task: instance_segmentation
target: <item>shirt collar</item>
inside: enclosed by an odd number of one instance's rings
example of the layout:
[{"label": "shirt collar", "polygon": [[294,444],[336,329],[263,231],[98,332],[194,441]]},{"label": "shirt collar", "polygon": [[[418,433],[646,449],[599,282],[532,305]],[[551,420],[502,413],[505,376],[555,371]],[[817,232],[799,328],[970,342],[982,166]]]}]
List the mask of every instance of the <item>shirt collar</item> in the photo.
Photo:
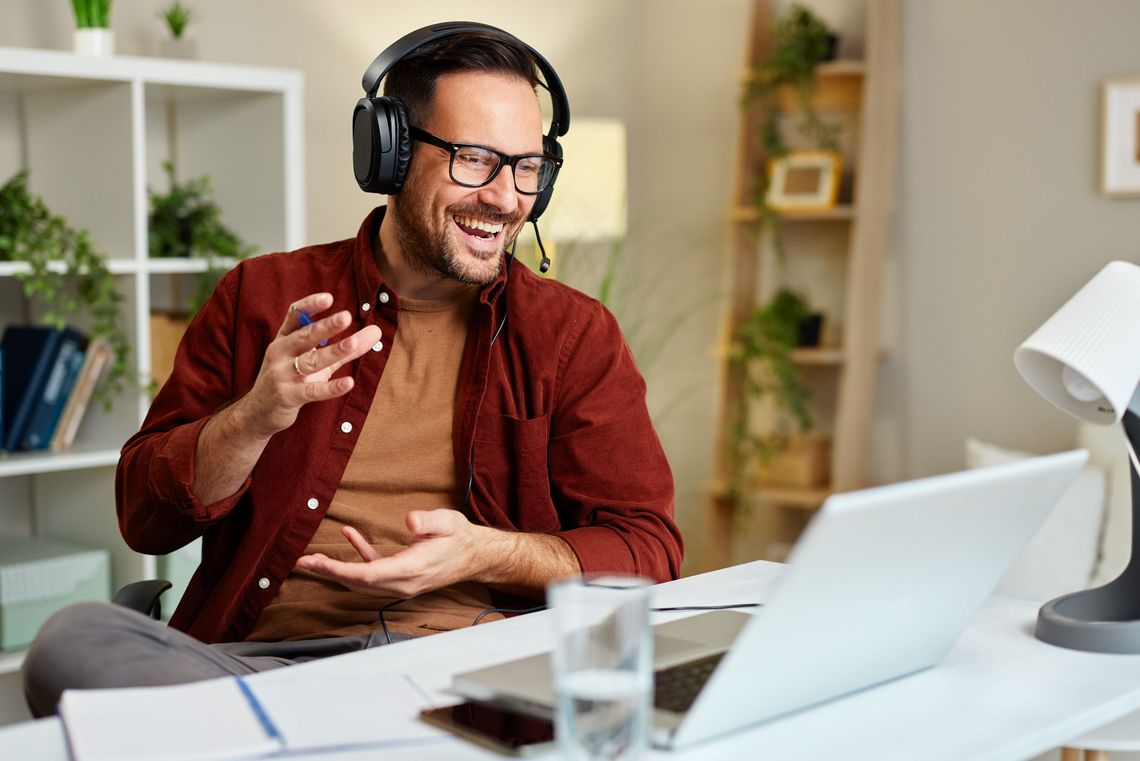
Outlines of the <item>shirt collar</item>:
[{"label": "shirt collar", "polygon": [[[356,284],[358,312],[366,302],[373,309],[382,290],[395,295],[387,286],[377,266],[374,248],[382,221],[386,212],[386,206],[378,206],[363,221],[354,242],[354,265]],[[481,303],[494,304],[503,292],[507,277],[508,269],[505,261],[495,279],[481,289],[478,299]]]}]

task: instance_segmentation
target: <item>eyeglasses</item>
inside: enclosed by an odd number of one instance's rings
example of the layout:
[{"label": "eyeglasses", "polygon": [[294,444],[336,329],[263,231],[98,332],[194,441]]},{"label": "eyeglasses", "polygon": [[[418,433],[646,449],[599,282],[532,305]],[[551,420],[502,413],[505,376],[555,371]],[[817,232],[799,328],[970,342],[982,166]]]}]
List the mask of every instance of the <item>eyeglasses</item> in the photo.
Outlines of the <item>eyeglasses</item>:
[{"label": "eyeglasses", "polygon": [[550,186],[564,160],[546,153],[528,154],[511,156],[484,146],[451,143],[414,126],[409,129],[412,139],[449,151],[450,157],[450,179],[460,185],[473,188],[482,187],[492,182],[504,166],[511,166],[516,191],[526,195],[536,195]]}]

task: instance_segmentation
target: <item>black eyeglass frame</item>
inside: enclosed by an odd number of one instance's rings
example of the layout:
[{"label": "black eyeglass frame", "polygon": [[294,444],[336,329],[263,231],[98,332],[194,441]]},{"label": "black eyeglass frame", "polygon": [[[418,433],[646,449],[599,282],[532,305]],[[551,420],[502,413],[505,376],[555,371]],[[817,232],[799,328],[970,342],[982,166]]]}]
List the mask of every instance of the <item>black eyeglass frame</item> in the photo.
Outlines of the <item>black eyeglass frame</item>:
[{"label": "black eyeglass frame", "polygon": [[[409,132],[412,139],[443,149],[449,153],[449,176],[452,181],[464,187],[475,188],[484,187],[494,181],[504,166],[511,166],[512,178],[516,191],[524,195],[537,196],[553,184],[563,163],[563,159],[547,152],[522,154],[512,156],[489,147],[475,144],[452,143],[415,126],[411,126]],[[499,163],[486,180],[479,183],[471,183],[458,180],[454,174],[454,160],[459,151],[465,148],[473,148],[491,153],[499,159]],[[534,191],[520,189],[515,174],[516,165],[520,160],[538,158],[552,162],[554,167],[547,182]]]}]

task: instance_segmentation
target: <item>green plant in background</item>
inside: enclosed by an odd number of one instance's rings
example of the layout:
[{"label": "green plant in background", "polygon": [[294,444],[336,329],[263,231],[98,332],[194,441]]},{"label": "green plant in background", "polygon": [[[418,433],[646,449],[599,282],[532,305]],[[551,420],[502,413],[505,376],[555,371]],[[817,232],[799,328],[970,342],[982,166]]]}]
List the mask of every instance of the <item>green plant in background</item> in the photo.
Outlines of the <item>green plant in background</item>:
[{"label": "green plant in background", "polygon": [[774,34],[775,40],[771,57],[755,71],[747,86],[746,99],[760,100],[765,106],[766,118],[761,127],[761,143],[767,155],[773,157],[785,155],[788,149],[779,122],[782,114],[776,100],[777,90],[788,85],[794,89],[803,120],[800,126],[800,132],[822,150],[838,150],[839,125],[826,123],[814,108],[813,99],[815,92],[815,68],[822,61],[826,60],[831,52],[833,36],[831,30],[807,8],[794,3],[787,15],[776,24]]},{"label": "green plant in background", "polygon": [[[739,397],[732,434],[736,468],[733,487],[738,496],[751,464],[757,461],[766,461],[785,447],[790,423],[802,433],[810,432],[814,424],[810,403],[810,391],[804,382],[801,370],[792,360],[792,352],[799,343],[801,325],[811,312],[804,297],[788,289],[780,289],[767,304],[757,307],[747,319],[739,325],[730,350],[730,361],[741,373],[744,388]],[[769,397],[781,412],[776,434],[759,436],[750,431],[752,405]]]},{"label": "green plant in background", "polygon": [[[782,112],[779,103],[778,92],[784,86],[794,89],[801,117],[799,132],[820,150],[838,151],[841,125],[823,120],[814,107],[815,67],[830,56],[835,38],[830,29],[808,9],[798,4],[793,4],[788,13],[775,26],[773,51],[770,58],[756,69],[746,85],[742,106],[760,106],[764,117],[759,129],[759,139],[763,153],[769,159],[787,155],[788,147],[781,125]],[[783,251],[780,217],[766,202],[769,185],[768,171],[766,165],[756,168],[752,200],[760,215],[760,222],[770,230],[777,255],[782,259]]]},{"label": "green plant in background", "polygon": [[186,28],[195,17],[194,12],[189,7],[182,4],[179,0],[176,0],[158,13],[159,17],[165,21],[174,39],[178,39],[182,38]]},{"label": "green plant in background", "polygon": [[72,0],[77,28],[108,28],[111,0]]},{"label": "green plant in background", "polygon": [[170,189],[165,195],[150,190],[149,255],[156,258],[180,257],[205,259],[208,263],[206,272],[200,274],[195,295],[191,302],[190,311],[195,312],[207,298],[215,282],[232,262],[241,260],[256,252],[256,246],[247,243],[222,222],[220,208],[214,200],[212,186],[208,177],[204,176],[181,183],[176,180],[173,165],[168,162],[163,165],[169,179]]},{"label": "green plant in background", "polygon": [[[87,232],[72,228],[62,217],[52,214],[41,198],[31,193],[27,188],[28,172],[20,172],[0,188],[0,260],[27,262],[31,271],[16,273],[26,297],[40,302],[46,309],[41,319],[44,324],[63,330],[70,315],[85,313],[90,316],[91,337],[104,336],[108,341],[113,354],[108,375],[95,394],[110,411],[114,396],[122,390],[128,379],[129,342],[122,327],[120,294],[103,255],[95,249]],[[63,263],[63,270],[53,269],[52,263]]]}]

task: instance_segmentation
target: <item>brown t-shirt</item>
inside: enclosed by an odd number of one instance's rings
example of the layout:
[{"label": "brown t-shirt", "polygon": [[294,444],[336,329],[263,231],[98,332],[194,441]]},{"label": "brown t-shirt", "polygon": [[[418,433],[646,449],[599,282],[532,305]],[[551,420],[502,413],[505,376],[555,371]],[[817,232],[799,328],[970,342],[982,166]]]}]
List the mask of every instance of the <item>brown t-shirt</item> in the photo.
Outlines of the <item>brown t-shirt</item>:
[{"label": "brown t-shirt", "polygon": [[[319,552],[343,562],[363,560],[339,531],[344,524],[355,527],[382,556],[393,555],[411,544],[405,518],[414,509],[457,508],[462,496],[452,449],[452,424],[458,374],[475,294],[474,290],[455,302],[400,299],[399,323],[388,362],[356,446],[328,510],[305,552]],[[379,609],[395,600],[350,591],[336,583],[294,569],[263,612],[247,640],[266,641],[359,635],[380,628]],[[487,588],[477,583],[461,583],[395,604],[383,613],[390,631],[419,635],[471,625],[478,614],[492,606]]]}]

